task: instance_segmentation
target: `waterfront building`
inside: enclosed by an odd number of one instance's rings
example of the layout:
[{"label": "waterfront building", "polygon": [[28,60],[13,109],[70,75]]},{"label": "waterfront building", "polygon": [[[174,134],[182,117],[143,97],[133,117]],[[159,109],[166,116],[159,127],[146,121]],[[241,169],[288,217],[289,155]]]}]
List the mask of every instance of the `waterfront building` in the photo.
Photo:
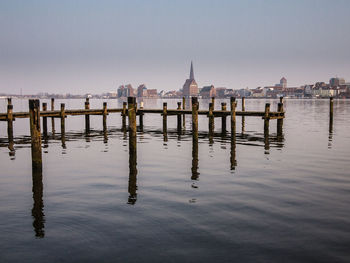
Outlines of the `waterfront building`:
[{"label": "waterfront building", "polygon": [[183,96],[188,97],[193,96],[197,96],[198,94],[198,86],[194,78],[194,73],[192,60],[191,63],[190,74],[189,79],[186,80],[183,86]]},{"label": "waterfront building", "polygon": [[200,94],[201,97],[203,98],[207,98],[216,97],[216,91],[214,86],[212,85],[208,86],[205,86],[201,89]]},{"label": "waterfront building", "polygon": [[137,91],[137,97],[147,97],[148,95],[148,91],[145,85],[146,84],[142,84],[138,86]]}]

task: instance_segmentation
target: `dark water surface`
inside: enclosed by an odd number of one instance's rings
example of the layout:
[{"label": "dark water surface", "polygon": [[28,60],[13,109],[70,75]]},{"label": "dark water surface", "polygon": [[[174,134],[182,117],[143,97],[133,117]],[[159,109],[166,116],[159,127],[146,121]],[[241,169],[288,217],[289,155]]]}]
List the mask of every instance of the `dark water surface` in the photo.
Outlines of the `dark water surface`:
[{"label": "dark water surface", "polygon": [[[186,129],[180,136],[176,131],[176,117],[168,116],[168,133],[165,138],[162,133],[162,117],[158,115],[144,115],[144,131],[137,134],[137,155],[129,154],[129,138],[121,129],[120,113],[108,115],[108,130],[103,133],[101,116],[91,116],[92,132],[85,134],[84,116],[67,117],[65,141],[61,140],[59,119],[56,120],[55,135],[51,131],[51,119],[48,120],[49,136],[43,143],[43,172],[32,171],[28,119],[17,119],[14,123],[15,140],[14,150],[8,149],[7,128],[5,121],[0,123],[0,161],[1,165],[0,186],[0,262],[350,262],[350,100],[335,101],[333,126],[329,127],[329,100],[286,100],[283,136],[276,136],[276,120],[270,121],[270,136],[264,139],[262,119],[257,117],[246,118],[244,128],[238,116],[235,140],[229,133],[222,135],[220,118],[216,120],[214,138],[208,138],[208,119],[204,116],[199,117],[199,144],[192,142],[190,115],[186,119]],[[246,100],[246,110],[263,110],[266,100]],[[66,103],[66,109],[83,108],[83,100],[56,100],[56,109],[61,101]],[[14,111],[28,111],[28,100],[13,100]],[[161,108],[162,100],[146,100],[144,108]],[[102,108],[102,100],[91,100],[91,108]],[[108,107],[121,107],[122,101],[108,100]],[[0,100],[0,112],[6,112],[6,100]],[[176,108],[176,100],[168,100],[168,108]],[[200,100],[200,108],[207,108],[209,101]],[[276,109],[278,100],[271,100],[272,110]]]}]

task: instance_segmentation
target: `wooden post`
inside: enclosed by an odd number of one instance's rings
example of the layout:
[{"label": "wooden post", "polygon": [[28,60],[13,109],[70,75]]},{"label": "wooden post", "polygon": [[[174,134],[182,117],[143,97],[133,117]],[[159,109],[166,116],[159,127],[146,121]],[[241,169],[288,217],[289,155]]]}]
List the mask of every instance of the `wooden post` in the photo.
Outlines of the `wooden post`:
[{"label": "wooden post", "polygon": [[[197,181],[199,177],[198,166],[199,161],[198,156],[198,133],[197,136],[193,136],[192,145],[192,159],[191,176],[191,180]],[[198,187],[193,184],[192,185],[193,188],[197,188]],[[192,109],[193,107],[193,99],[192,101]]]},{"label": "wooden post", "polygon": [[270,107],[270,103],[266,103],[265,107],[264,122],[264,134],[269,134],[269,117]]},{"label": "wooden post", "polygon": [[[277,119],[277,135],[282,135],[283,129],[283,119],[281,118],[282,119]],[[283,113],[283,103],[278,103],[278,112]]]},{"label": "wooden post", "polygon": [[329,113],[330,118],[333,118],[333,108],[334,104],[333,97],[331,97],[330,100],[330,105],[329,112],[330,114]]},{"label": "wooden post", "polygon": [[[182,129],[181,124],[181,114],[177,114],[177,131],[180,132],[181,132],[181,127]],[[177,102],[177,110],[179,110],[180,112],[181,108],[181,102]]]},{"label": "wooden post", "polygon": [[212,101],[210,104],[209,102],[209,112],[208,116],[209,122],[209,138],[211,141],[214,134],[214,113],[213,115],[214,105]]},{"label": "wooden post", "polygon": [[[136,136],[129,136],[129,174],[128,189],[129,195],[127,204],[133,205],[136,203],[137,199],[137,152],[136,143],[137,145],[136,139],[137,141]],[[135,116],[135,130],[136,128],[136,114]]]},{"label": "wooden post", "polygon": [[163,114],[162,112],[163,118],[163,134],[166,134],[167,132],[167,104],[165,101],[163,104]]},{"label": "wooden post", "polygon": [[126,102],[123,102],[122,117],[122,128],[125,132],[126,130],[126,116],[127,108],[126,110],[127,104]]},{"label": "wooden post", "polygon": [[[46,139],[47,135],[47,117],[43,117],[43,135]],[[42,106],[43,111],[46,112],[47,110],[47,103],[43,103]]]},{"label": "wooden post", "polygon": [[[132,137],[136,137],[136,108],[135,110],[136,98],[134,97],[128,97],[128,111],[129,129],[129,136]],[[135,146],[136,148],[136,145]]]},{"label": "wooden post", "polygon": [[62,146],[65,150],[66,145],[65,142],[65,116],[66,118],[65,111],[65,104],[63,103],[61,103],[60,108],[61,108],[60,112],[61,126],[61,136]]},{"label": "wooden post", "polygon": [[[185,105],[186,101],[185,97],[183,97],[182,100],[182,107],[184,111],[186,108],[186,103]],[[183,126],[185,129],[186,123],[185,119],[185,115],[184,113],[182,117],[183,121]]]},{"label": "wooden post", "polygon": [[8,102],[8,105],[12,105],[12,98],[8,97],[10,98],[7,98]]},{"label": "wooden post", "polygon": [[231,137],[234,133],[235,135],[236,129],[236,104],[235,97],[231,97],[230,100],[231,119]]},{"label": "wooden post", "polygon": [[[222,133],[226,133],[226,116],[222,116]],[[221,103],[222,109],[220,110],[225,111],[226,111],[227,107],[226,108],[226,103],[224,102]]]},{"label": "wooden post", "polygon": [[280,99],[280,103],[284,104],[283,103],[283,101],[284,99],[282,95],[279,99]]},{"label": "wooden post", "polygon": [[13,142],[13,111],[13,105],[9,103],[7,106],[7,125],[8,139],[9,143]]},{"label": "wooden post", "polygon": [[215,97],[212,97],[211,100],[213,101],[211,101],[213,109],[214,111],[215,107]]},{"label": "wooden post", "polygon": [[[242,126],[241,124],[242,128],[242,133],[244,133],[245,129],[245,118],[246,117],[242,116]],[[246,111],[245,110],[245,97],[242,97],[242,112]]]},{"label": "wooden post", "polygon": [[[85,128],[86,132],[89,132],[90,130],[90,118],[89,114],[86,114],[85,117]],[[89,98],[86,98],[85,104],[85,108],[86,110],[90,109],[90,107]]]},{"label": "wooden post", "polygon": [[[52,131],[53,136],[55,133],[55,120],[53,116],[51,119]],[[51,98],[51,111],[54,111],[54,98]]]},{"label": "wooden post", "polygon": [[30,123],[31,143],[32,165],[33,169],[37,171],[42,171],[42,149],[41,142],[40,121],[40,101],[38,100],[29,100],[29,111]]},{"label": "wooden post", "polygon": [[106,131],[107,129],[107,114],[108,116],[107,107],[107,102],[103,102],[103,130]]},{"label": "wooden post", "polygon": [[[143,117],[144,113],[140,112],[139,117],[139,122],[140,130],[143,131]],[[142,100],[140,103],[140,110],[143,110],[144,103]]]},{"label": "wooden post", "polygon": [[199,107],[198,102],[198,98],[196,97],[192,97],[192,130],[193,140],[197,140],[198,142],[198,109]]}]

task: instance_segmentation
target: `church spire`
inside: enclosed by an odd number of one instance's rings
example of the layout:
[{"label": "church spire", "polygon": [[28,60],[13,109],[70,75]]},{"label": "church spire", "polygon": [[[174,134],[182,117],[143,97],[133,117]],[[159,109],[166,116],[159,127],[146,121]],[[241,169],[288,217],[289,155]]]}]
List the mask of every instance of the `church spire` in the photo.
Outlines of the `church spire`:
[{"label": "church spire", "polygon": [[193,64],[191,60],[191,65],[190,74],[190,78],[188,79],[194,80],[194,77]]}]

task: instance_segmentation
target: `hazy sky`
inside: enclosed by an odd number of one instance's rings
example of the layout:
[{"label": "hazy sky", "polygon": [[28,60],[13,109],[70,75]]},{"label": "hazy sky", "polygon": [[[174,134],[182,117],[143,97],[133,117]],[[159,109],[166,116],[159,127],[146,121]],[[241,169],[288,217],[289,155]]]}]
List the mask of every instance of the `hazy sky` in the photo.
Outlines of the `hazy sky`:
[{"label": "hazy sky", "polygon": [[119,85],[130,83],[135,87],[144,82],[148,88],[154,88],[168,90],[181,88],[189,73],[191,59],[194,64],[195,78],[200,87],[210,84],[236,89],[248,87],[253,88],[277,83],[283,75],[288,79],[288,86],[297,86],[318,81],[328,81],[331,76],[343,77],[350,82],[350,1],[331,0],[327,1],[317,0],[284,1],[278,0],[206,1],[172,0],[146,1],[62,0],[58,1],[0,0],[0,92],[19,93],[21,88],[24,94],[42,92],[69,93],[100,93],[115,90]]}]

